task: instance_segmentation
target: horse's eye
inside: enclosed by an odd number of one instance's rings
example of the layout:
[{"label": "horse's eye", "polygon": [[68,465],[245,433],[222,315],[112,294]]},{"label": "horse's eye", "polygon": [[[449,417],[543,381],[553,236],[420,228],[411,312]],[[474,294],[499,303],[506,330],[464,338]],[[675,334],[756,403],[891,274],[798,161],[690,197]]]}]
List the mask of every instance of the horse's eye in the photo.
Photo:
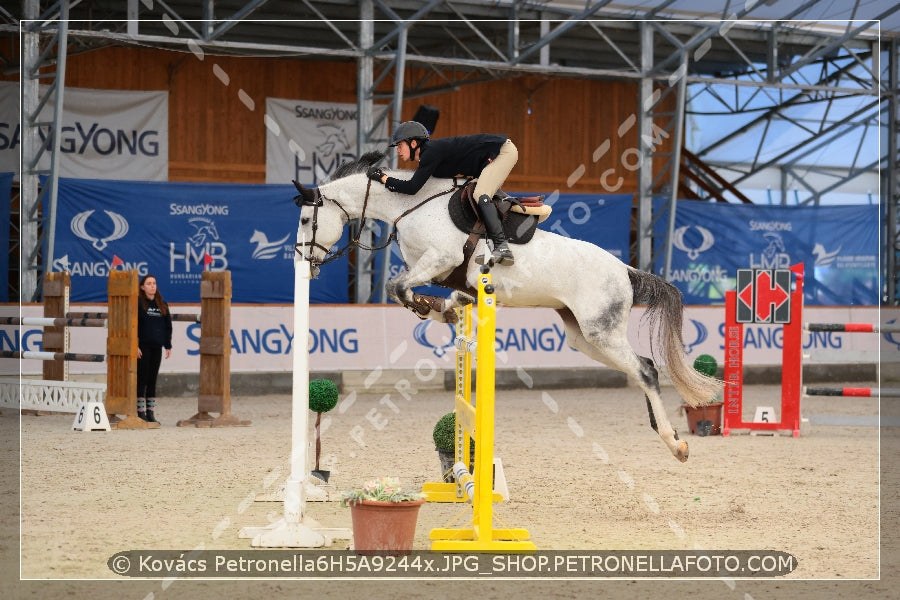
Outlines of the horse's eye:
[{"label": "horse's eye", "polygon": [[301,223],[302,225],[306,225],[309,223],[310,219],[308,217],[305,217],[301,218]]}]

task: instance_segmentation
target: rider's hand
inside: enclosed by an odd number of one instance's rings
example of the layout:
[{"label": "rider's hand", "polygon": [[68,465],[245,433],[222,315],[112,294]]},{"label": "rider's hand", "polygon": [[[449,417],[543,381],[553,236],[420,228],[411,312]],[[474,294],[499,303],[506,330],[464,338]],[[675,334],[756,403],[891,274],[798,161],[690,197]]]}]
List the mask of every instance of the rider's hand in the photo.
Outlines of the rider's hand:
[{"label": "rider's hand", "polygon": [[383,171],[378,167],[372,166],[367,170],[366,174],[368,178],[374,181],[382,182],[385,175]]}]

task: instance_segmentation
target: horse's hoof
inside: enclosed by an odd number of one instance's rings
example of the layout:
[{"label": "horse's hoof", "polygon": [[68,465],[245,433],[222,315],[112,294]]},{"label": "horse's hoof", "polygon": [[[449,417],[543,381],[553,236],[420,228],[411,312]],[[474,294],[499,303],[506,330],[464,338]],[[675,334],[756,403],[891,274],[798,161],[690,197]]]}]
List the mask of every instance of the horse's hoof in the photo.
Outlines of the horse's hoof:
[{"label": "horse's hoof", "polygon": [[689,450],[687,442],[682,440],[679,443],[676,451],[674,455],[679,461],[683,463],[687,461],[689,456]]},{"label": "horse's hoof", "polygon": [[472,304],[476,301],[474,297],[468,294],[461,292],[456,292],[455,299],[460,305],[464,306]]},{"label": "horse's hoof", "polygon": [[453,309],[447,309],[442,314],[445,320],[445,323],[453,325],[458,323],[459,320],[456,311]]}]

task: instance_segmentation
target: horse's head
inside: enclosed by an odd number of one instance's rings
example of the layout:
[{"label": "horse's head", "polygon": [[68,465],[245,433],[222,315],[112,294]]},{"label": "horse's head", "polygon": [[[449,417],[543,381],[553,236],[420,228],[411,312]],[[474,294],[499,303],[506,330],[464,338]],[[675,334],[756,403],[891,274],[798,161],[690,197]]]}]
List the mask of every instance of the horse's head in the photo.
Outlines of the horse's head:
[{"label": "horse's head", "polygon": [[[329,256],[329,249],[340,239],[345,225],[353,218],[361,217],[356,212],[357,207],[352,206],[356,197],[359,202],[368,195],[365,184],[367,179],[358,175],[384,157],[384,153],[370,152],[355,161],[340,166],[333,175],[332,181],[314,189],[306,188],[297,181],[293,182],[299,193],[294,200],[301,210],[296,251],[313,265],[313,270],[317,271],[317,266],[344,254],[345,249]],[[351,175],[358,176],[351,179]]]},{"label": "horse's head", "polygon": [[318,266],[330,260],[329,255],[329,249],[340,239],[345,225],[349,217],[340,204],[334,201],[326,201],[319,188],[306,188],[294,180],[295,186],[299,193],[294,199],[295,203],[301,208],[296,249],[303,259],[307,260],[312,264],[314,272],[318,271]]}]

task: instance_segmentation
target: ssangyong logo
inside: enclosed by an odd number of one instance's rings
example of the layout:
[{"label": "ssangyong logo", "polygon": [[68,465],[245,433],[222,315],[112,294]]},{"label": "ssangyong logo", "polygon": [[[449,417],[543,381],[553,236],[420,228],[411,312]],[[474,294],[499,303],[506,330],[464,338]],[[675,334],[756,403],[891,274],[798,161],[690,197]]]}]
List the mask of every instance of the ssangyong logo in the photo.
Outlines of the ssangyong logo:
[{"label": "ssangyong logo", "polygon": [[696,260],[701,253],[711,248],[715,244],[715,239],[712,233],[704,227],[696,225],[692,227],[699,232],[701,237],[699,244],[692,244],[693,248],[688,246],[685,239],[687,233],[691,226],[685,226],[677,228],[673,233],[673,245],[677,248],[687,253],[688,257],[692,260]]},{"label": "ssangyong logo", "polygon": [[89,241],[96,250],[101,251],[107,247],[108,243],[122,238],[129,232],[129,225],[126,219],[121,215],[112,211],[106,210],[103,211],[109,218],[113,226],[113,230],[109,235],[101,237],[92,235],[87,231],[88,221],[96,211],[92,209],[77,214],[72,220],[70,224],[71,231],[79,238]]},{"label": "ssangyong logo", "polygon": [[[691,336],[687,333],[684,334],[685,339],[684,350],[686,354],[691,354],[694,347],[705,342],[708,337],[708,331],[705,325],[701,322],[695,319],[690,319],[688,320],[694,327],[694,335]],[[691,337],[693,337],[693,341],[688,341],[686,340]]]},{"label": "ssangyong logo", "polygon": [[439,345],[434,343],[428,339],[428,332],[430,324],[440,328],[441,324],[431,320],[427,320],[418,324],[414,330],[414,337],[415,341],[426,348],[430,348],[435,356],[439,358],[443,357],[448,351],[452,351],[455,347],[453,340],[455,331],[452,325],[444,324],[444,327],[449,328],[450,332],[450,340],[449,344],[442,343]]}]

